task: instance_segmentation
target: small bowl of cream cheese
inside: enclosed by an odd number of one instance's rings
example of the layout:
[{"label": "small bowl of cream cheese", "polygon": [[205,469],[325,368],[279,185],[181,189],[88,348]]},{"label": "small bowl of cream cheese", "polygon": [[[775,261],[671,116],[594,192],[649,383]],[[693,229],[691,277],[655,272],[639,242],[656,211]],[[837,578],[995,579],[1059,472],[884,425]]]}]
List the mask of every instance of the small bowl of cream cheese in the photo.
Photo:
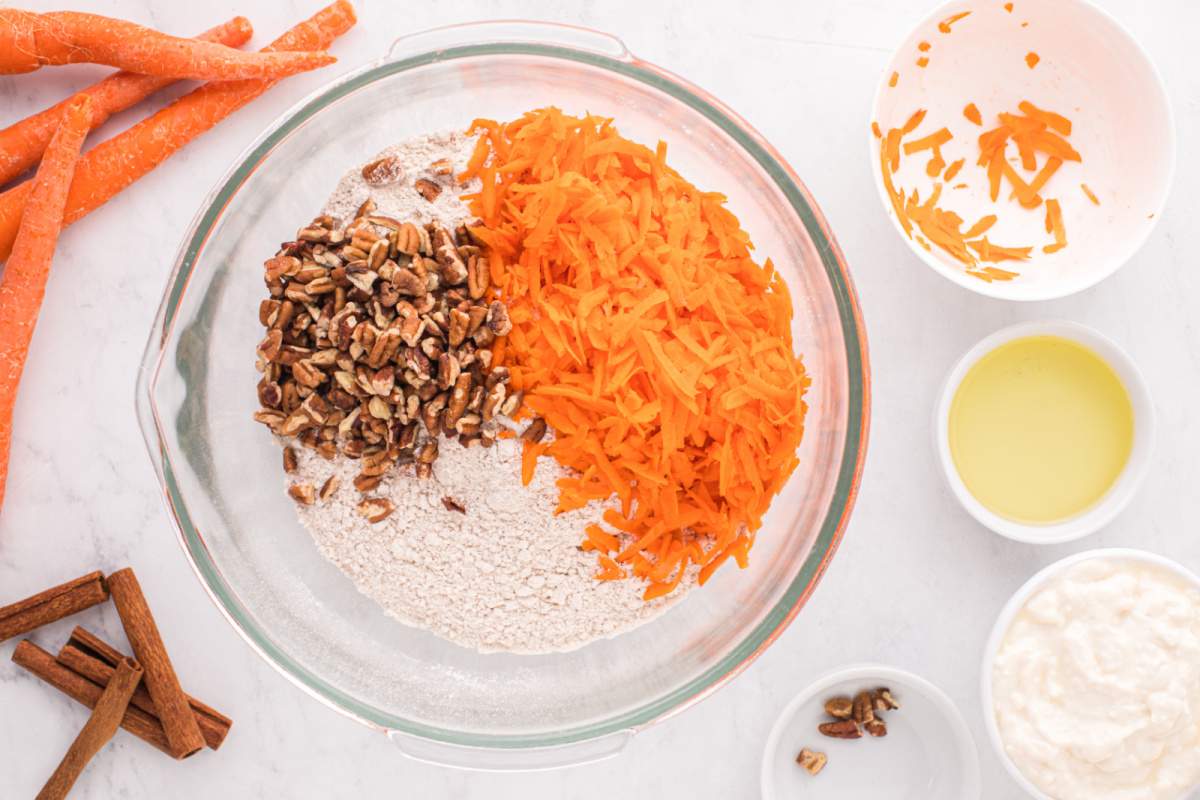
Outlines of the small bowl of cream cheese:
[{"label": "small bowl of cream cheese", "polygon": [[1170,559],[1135,549],[1100,549],[1074,555],[1044,568],[1019,589],[1002,611],[988,641],[983,664],[982,689],[985,723],[995,750],[1017,784],[1038,800],[1180,800],[1200,786],[1200,577]]}]

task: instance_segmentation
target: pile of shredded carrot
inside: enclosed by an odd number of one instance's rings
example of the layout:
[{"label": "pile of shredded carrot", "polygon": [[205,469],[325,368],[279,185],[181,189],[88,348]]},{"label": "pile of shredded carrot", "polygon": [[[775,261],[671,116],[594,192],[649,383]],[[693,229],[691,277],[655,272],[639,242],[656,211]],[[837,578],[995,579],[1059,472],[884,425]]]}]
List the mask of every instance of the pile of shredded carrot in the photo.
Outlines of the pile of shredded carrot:
[{"label": "pile of shredded carrot", "polygon": [[549,107],[504,124],[478,119],[470,130],[483,133],[462,179],[481,178],[482,190],[468,199],[481,224],[472,231],[488,247],[493,280],[508,304],[513,328],[498,350],[531,411],[543,417],[556,433],[551,441],[525,445],[524,477],[528,482],[541,455],[550,455],[576,475],[559,481],[559,512],[616,496],[622,506],[582,532],[584,549],[598,553],[598,580],[644,578],[646,600],[673,592],[689,569],[698,565],[701,584],[731,557],[743,568],[763,515],[796,466],[806,407],[803,398],[810,381],[791,341],[792,304],[787,287],[768,259],[761,265],[751,258],[751,242],[719,194],[699,190],[667,165],[665,143],[653,150],[622,137],[609,119],[591,116],[576,118]]},{"label": "pile of shredded carrot", "polygon": [[[913,133],[925,118],[926,112],[918,109],[902,127],[889,130],[885,136],[876,126],[873,130],[880,139],[880,165],[884,186],[903,231],[929,251],[934,244],[966,266],[968,274],[986,281],[1011,280],[1017,273],[994,266],[998,262],[1028,259],[1032,248],[1004,247],[993,243],[984,235],[997,221],[996,215],[986,215],[963,231],[964,220],[957,213],[938,207],[944,183],[936,181],[928,198],[923,203],[917,188],[906,194],[895,186],[894,175],[900,166],[901,154],[911,155],[929,148],[934,154],[926,168],[926,173],[935,179],[941,174],[945,163],[939,148],[953,137],[947,128],[913,141],[903,142],[904,138]],[[945,173],[945,180],[952,180],[962,167],[962,161],[955,161]]]},{"label": "pile of shredded carrot", "polygon": [[[963,264],[969,274],[988,282],[1016,278],[1016,272],[978,264],[1026,260],[1032,254],[1033,247],[1003,247],[990,242],[984,234],[997,222],[996,214],[985,215],[964,232],[962,218],[955,213],[938,207],[944,183],[935,181],[929,197],[923,203],[916,188],[907,194],[896,187],[894,176],[900,165],[901,154],[907,157],[929,149],[932,155],[926,166],[926,175],[948,183],[957,176],[964,162],[960,159],[947,166],[940,149],[954,138],[947,127],[919,138],[903,141],[922,124],[927,113],[923,109],[914,113],[903,126],[884,133],[875,122],[871,130],[880,141],[880,164],[885,188],[903,230],[928,251],[934,244]],[[999,113],[999,125],[977,137],[980,153],[976,164],[986,169],[990,200],[998,202],[1002,183],[1006,181],[1013,187],[1011,196],[1025,209],[1035,209],[1043,203],[1042,190],[1065,161],[1082,161],[1080,154],[1065,140],[1072,133],[1072,122],[1064,116],[1022,100],[1018,113]],[[1045,231],[1053,235],[1053,242],[1042,248],[1045,253],[1054,253],[1068,245],[1060,204],[1056,199],[1046,199]],[[1007,159],[1007,146],[1011,141],[1016,147],[1022,169],[1035,174],[1027,182]],[[964,107],[963,114],[971,123],[982,126],[982,116],[973,102]],[[1090,189],[1083,185],[1084,193],[1098,205]],[[1039,167],[1037,154],[1047,157]]]}]

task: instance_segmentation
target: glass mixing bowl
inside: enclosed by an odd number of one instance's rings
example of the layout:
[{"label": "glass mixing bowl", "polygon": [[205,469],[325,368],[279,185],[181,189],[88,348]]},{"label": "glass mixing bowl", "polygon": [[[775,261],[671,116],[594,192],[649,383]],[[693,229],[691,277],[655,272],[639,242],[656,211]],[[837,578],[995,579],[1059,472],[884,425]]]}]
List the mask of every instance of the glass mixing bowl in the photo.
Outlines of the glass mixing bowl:
[{"label": "glass mixing bowl", "polygon": [[[423,759],[476,768],[541,768],[599,758],[617,751],[635,731],[685,708],[732,679],[778,636],[812,591],[839,543],[855,497],[867,440],[869,380],[864,330],[850,278],[824,219],[792,170],[762,138],[725,106],[692,85],[634,57],[616,39],[584,29],[530,23],[488,23],[435,30],[399,40],[388,55],[317,92],[278,119],[217,185],[185,237],[149,339],[139,377],[138,408],[147,443],[187,557],[216,604],[254,649],[294,683],[335,709],[389,733],[405,752]],[[746,571],[729,567],[664,615],[631,632],[569,652],[547,655],[480,654],[390,619],[315,549],[285,493],[277,443],[251,417],[256,408],[255,348],[262,335],[256,308],[264,295],[261,263],[319,209],[342,173],[387,145],[422,132],[466,127],[474,117],[511,118],[530,108],[553,104],[569,112],[612,115],[625,136],[651,144],[666,140],[672,165],[701,188],[724,192],[763,256],[770,255],[790,286],[795,303],[794,337],[813,379],[800,466],[767,516]]]}]

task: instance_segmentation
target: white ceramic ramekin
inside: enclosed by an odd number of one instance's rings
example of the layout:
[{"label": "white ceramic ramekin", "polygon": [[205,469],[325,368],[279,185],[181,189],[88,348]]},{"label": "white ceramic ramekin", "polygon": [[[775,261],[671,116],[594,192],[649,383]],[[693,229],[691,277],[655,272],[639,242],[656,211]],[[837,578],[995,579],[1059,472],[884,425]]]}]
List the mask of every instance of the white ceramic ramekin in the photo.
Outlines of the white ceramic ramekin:
[{"label": "white ceramic ramekin", "polygon": [[[857,664],[821,676],[786,705],[769,734],[761,767],[761,788],[763,800],[838,800],[861,797],[919,797],[923,800],[978,800],[982,790],[976,745],[958,709],[942,691],[924,679],[901,669],[875,664]],[[823,708],[825,701],[835,696],[846,695],[888,687],[901,707],[884,714],[889,734],[880,740],[867,736],[854,740],[831,739],[818,734],[817,725],[828,720]],[[794,761],[803,747],[826,753],[829,760],[824,770],[814,778]]]},{"label": "white ceramic ramekin", "polygon": [[[934,418],[935,445],[945,478],[952,492],[963,506],[978,522],[1007,538],[1027,543],[1050,544],[1076,540],[1096,531],[1112,521],[1130,502],[1148,471],[1155,434],[1155,419],[1152,401],[1141,373],[1126,352],[1111,340],[1091,328],[1069,321],[1024,322],[1005,328],[983,339],[963,355],[951,370],[943,385]],[[1052,524],[1035,525],[1010,520],[991,511],[972,495],[957,471],[950,449],[948,431],[950,410],[954,396],[966,373],[984,356],[1003,344],[1018,339],[1040,335],[1058,336],[1086,346],[1112,367],[1128,392],[1134,414],[1134,442],[1128,461],[1114,485],[1095,505],[1074,517]]]},{"label": "white ceramic ramekin", "polygon": [[1082,562],[1094,559],[1135,560],[1162,567],[1182,577],[1200,589],[1200,577],[1177,562],[1150,552],[1129,548],[1104,548],[1081,552],[1055,562],[1039,571],[1015,592],[999,614],[987,642],[982,663],[981,684],[982,709],[989,740],[997,756],[1017,784],[1036,800],[1057,800],[1038,789],[1020,770],[1007,754],[995,717],[992,680],[995,659],[1014,618],[1036,592],[1068,568]]},{"label": "white ceramic ramekin", "polygon": [[[1010,13],[999,0],[953,0],[936,8],[903,39],[881,75],[870,118],[885,131],[900,126],[919,108],[929,112],[914,136],[923,136],[946,125],[955,137],[941,149],[947,164],[964,157],[966,165],[952,183],[967,183],[966,189],[946,188],[941,205],[971,222],[993,212],[1000,218],[988,235],[993,243],[1035,247],[1027,262],[1003,262],[996,266],[1021,273],[1015,280],[988,282],[969,275],[960,262],[935,247],[929,252],[904,233],[883,185],[879,167],[879,141],[869,133],[871,168],[885,210],[915,255],[933,270],[961,286],[987,296],[1020,301],[1052,299],[1085,290],[1114,273],[1139,250],[1161,216],[1175,172],[1176,133],[1170,103],[1160,75],[1144,50],[1118,21],[1086,0],[1018,0]],[[1067,115],[1074,123],[1070,141],[1084,161],[1064,163],[1041,194],[1060,200],[1069,246],[1049,256],[1041,250],[1047,242],[1043,207],[1028,212],[1012,201],[992,204],[983,167],[976,166],[978,134],[997,124],[997,112],[1015,111],[1022,100]],[[927,157],[916,155],[903,158],[897,184],[928,197],[934,182],[923,173]],[[961,111],[971,102],[983,113],[984,128],[968,123]],[[938,23],[964,11],[971,14],[954,22],[947,34],[938,30]],[[1086,182],[1102,203],[1093,206],[1079,184]],[[1031,51],[1041,56],[1036,68],[1028,69],[1024,57]],[[896,86],[889,85],[893,73],[899,74]]]}]

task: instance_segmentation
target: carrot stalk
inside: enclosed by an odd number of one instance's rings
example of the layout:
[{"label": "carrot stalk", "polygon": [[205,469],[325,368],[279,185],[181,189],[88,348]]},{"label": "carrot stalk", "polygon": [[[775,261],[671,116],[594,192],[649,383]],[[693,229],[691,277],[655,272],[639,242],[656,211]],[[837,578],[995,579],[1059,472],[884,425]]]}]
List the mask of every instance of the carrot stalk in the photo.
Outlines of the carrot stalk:
[{"label": "carrot stalk", "polygon": [[[124,132],[94,147],[81,158],[67,200],[65,223],[71,224],[102,205],[125,188],[152,170],[189,142],[273,86],[276,80],[250,80],[213,83],[202,86]],[[354,11],[348,0],[338,0],[304,22],[294,27],[267,47],[266,51],[307,49],[327,46],[356,23]],[[21,213],[31,186],[26,182],[0,194],[0,262],[9,256]]]},{"label": "carrot stalk", "polygon": [[[56,129],[65,107],[72,100],[69,98],[0,131],[0,186],[19,176],[37,163]],[[129,108],[171,83],[173,79],[121,71],[79,92],[92,98],[92,129],[99,127],[111,116]],[[230,46],[239,46],[248,41],[254,31],[248,19],[239,16],[196,37],[200,40],[214,42]]]},{"label": "carrot stalk", "polygon": [[59,128],[52,137],[38,171],[32,181],[31,188],[13,245],[12,255],[0,280],[0,506],[3,502],[8,469],[13,413],[20,380],[40,308],[63,219],[68,190],[91,119],[91,99],[85,95],[70,102],[64,110]]},{"label": "carrot stalk", "polygon": [[246,53],[214,42],[191,40],[162,33],[128,21],[80,12],[60,12],[38,13],[15,9],[0,9],[0,74],[31,72],[46,66],[80,63],[101,63],[136,73],[177,79],[214,80],[275,79],[327,65],[335,60],[325,52],[282,52]]}]

